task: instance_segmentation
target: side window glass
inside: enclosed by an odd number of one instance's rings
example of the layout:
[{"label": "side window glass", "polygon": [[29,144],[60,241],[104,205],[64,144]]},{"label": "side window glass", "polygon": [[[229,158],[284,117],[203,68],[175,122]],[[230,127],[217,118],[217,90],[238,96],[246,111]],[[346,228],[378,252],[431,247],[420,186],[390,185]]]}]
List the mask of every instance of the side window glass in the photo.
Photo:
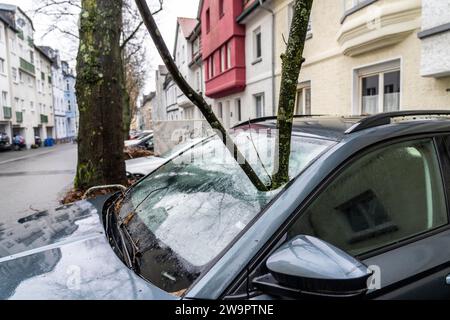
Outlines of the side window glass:
[{"label": "side window glass", "polygon": [[419,140],[389,146],[370,153],[357,160],[347,168],[325,189],[299,218],[288,232],[288,237],[292,238],[300,234],[311,235],[322,239],[354,255],[362,254],[447,224],[448,220],[443,181],[436,151],[432,140]]}]

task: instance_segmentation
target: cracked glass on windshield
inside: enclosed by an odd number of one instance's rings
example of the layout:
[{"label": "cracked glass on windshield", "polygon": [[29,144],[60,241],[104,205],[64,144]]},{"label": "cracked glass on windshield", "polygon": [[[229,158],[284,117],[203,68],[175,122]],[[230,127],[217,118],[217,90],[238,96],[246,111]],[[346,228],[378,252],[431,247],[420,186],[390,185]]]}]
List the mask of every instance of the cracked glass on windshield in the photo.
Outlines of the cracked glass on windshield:
[{"label": "cracked glass on windshield", "polygon": [[[166,291],[175,292],[188,288],[206,266],[220,254],[279,191],[263,192],[258,191],[228,152],[219,138],[215,136],[189,150],[166,164],[144,179],[132,189],[123,203],[120,212],[122,219],[129,222],[127,228],[140,250],[139,271],[142,276]],[[247,131],[234,132],[233,138],[264,183],[270,183],[270,175],[273,170],[275,137],[276,133]],[[312,161],[332,145],[333,141],[297,136],[293,136],[290,172],[291,177],[295,177]]]}]

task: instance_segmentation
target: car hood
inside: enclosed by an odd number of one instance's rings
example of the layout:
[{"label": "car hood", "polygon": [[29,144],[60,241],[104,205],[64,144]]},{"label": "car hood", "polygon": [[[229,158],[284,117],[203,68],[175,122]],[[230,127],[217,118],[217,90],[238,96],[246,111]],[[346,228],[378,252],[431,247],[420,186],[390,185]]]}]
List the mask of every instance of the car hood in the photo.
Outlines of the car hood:
[{"label": "car hood", "polygon": [[128,160],[126,162],[126,171],[131,173],[134,174],[141,174],[146,175],[150,173],[162,165],[168,160],[163,158],[152,156],[150,157],[139,158]]},{"label": "car hood", "polygon": [[175,297],[145,281],[124,265],[111,248],[105,234],[99,213],[106,197],[91,200],[78,202],[52,210],[35,213],[12,223],[0,223],[0,299],[135,299],[174,299]]}]

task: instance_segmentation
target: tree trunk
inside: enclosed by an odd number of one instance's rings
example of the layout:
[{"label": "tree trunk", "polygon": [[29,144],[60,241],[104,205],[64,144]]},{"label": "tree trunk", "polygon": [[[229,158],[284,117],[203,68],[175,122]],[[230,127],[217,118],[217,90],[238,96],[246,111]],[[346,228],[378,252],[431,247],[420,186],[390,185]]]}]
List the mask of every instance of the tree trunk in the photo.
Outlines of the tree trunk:
[{"label": "tree trunk", "polygon": [[291,138],[297,86],[299,75],[303,61],[303,52],[313,0],[295,0],[294,5],[294,12],[286,52],[282,56],[282,77],[281,81],[277,121],[277,129],[278,129],[275,147],[275,160],[274,173],[272,179],[272,189],[277,189],[289,181],[289,167],[291,148]]},{"label": "tree trunk", "polygon": [[76,93],[79,107],[80,119],[78,155],[78,164],[75,182],[76,188],[85,189],[95,185],[113,184],[122,184],[126,183],[126,177],[123,150],[124,146],[123,121],[123,99],[124,85],[123,70],[120,46],[120,40],[122,21],[122,8],[123,0],[81,0],[82,9],[80,16],[80,41],[77,59],[77,76]]}]

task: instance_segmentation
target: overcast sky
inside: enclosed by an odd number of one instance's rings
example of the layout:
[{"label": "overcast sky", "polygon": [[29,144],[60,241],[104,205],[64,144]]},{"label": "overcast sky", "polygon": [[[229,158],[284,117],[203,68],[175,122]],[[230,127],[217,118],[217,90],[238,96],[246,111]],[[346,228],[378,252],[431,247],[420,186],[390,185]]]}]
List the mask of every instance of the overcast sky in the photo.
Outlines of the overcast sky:
[{"label": "overcast sky", "polygon": [[[47,45],[60,50],[62,59],[70,61],[73,68],[75,65],[76,47],[73,43],[73,40],[56,32],[45,35],[51,24],[51,19],[42,19],[42,16],[34,18],[33,11],[42,1],[37,0],[0,0],[0,3],[7,3],[19,6],[33,19],[35,30],[35,42],[39,45]],[[178,16],[183,17],[196,17],[197,13],[199,0],[164,0],[163,11],[157,15],[157,21],[163,36],[170,50],[172,51],[175,39],[176,19]],[[154,70],[156,70],[157,65],[162,63],[149,37],[149,45],[148,47],[149,57],[148,61],[149,79],[146,87],[145,94],[154,89]],[[159,3],[155,0],[147,0],[149,6]]]}]

